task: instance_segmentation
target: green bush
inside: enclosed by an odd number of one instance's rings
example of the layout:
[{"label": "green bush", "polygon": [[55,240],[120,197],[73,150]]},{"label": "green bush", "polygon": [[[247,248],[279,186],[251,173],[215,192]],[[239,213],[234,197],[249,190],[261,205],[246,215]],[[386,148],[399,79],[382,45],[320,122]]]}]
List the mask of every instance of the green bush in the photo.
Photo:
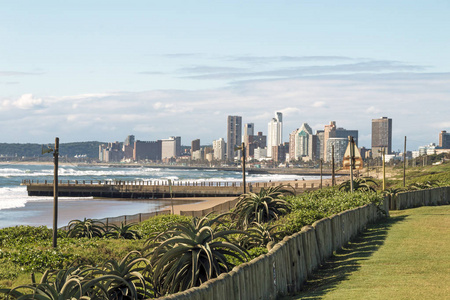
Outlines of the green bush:
[{"label": "green bush", "polygon": [[140,223],[136,228],[136,229],[144,239],[148,238],[152,233],[158,233],[163,232],[169,229],[173,224],[181,222],[188,222],[192,219],[191,217],[175,215],[159,215],[161,216],[156,216],[149,219],[145,221]]},{"label": "green bush", "polygon": [[293,208],[291,213],[281,218],[275,223],[283,225],[280,229],[286,231],[287,235],[291,235],[301,230],[302,226],[309,225],[322,218],[336,214],[346,210],[355,208],[370,203],[378,203],[383,199],[383,195],[371,192],[357,191],[351,193],[340,191],[331,188],[302,194],[297,196],[287,198],[287,201],[291,203]]},{"label": "green bush", "polygon": [[36,243],[47,240],[51,240],[52,236],[52,230],[44,226],[35,227],[31,226],[14,226],[16,227],[11,227],[0,229],[0,246],[16,246],[31,243]]}]

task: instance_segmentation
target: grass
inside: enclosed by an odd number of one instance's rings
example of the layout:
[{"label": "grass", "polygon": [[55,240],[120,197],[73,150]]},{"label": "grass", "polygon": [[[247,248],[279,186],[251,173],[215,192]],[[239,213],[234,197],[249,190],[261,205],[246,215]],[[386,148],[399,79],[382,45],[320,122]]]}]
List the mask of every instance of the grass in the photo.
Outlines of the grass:
[{"label": "grass", "polygon": [[391,218],[368,228],[366,232],[350,243],[327,262],[307,283],[303,292],[293,297],[288,297],[284,299],[448,299],[450,294],[450,250],[450,236],[449,232],[450,224],[450,205],[435,207],[423,207],[400,211],[391,211]]}]

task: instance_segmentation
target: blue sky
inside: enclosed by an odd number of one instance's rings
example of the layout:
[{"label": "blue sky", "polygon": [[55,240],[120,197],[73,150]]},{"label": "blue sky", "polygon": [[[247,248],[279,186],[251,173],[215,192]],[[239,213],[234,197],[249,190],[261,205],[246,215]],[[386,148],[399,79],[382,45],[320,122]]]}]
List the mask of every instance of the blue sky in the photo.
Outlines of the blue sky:
[{"label": "blue sky", "polygon": [[288,141],[288,134],[306,122],[316,131],[334,119],[339,127],[359,130],[360,146],[370,147],[371,119],[386,116],[393,118],[394,150],[403,149],[403,137],[408,135],[408,150],[437,141],[440,130],[450,131],[450,17],[450,1],[154,1],[0,1],[0,142],[25,142],[48,143],[58,135],[62,143],[87,140],[122,141],[129,133],[141,140],[155,140],[178,134],[185,146],[198,137],[203,145],[226,135],[226,115],[242,115],[244,123],[255,123],[256,130],[267,134],[267,124],[277,110],[284,113],[284,140]]}]

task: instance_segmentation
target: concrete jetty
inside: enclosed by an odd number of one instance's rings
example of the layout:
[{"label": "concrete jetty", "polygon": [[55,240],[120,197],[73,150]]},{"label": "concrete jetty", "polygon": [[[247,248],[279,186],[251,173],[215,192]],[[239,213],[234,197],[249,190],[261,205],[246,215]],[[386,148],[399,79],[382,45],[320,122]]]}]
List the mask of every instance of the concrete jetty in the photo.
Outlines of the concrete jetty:
[{"label": "concrete jetty", "polygon": [[[242,183],[238,182],[174,182],[170,184],[168,181],[58,181],[58,195],[66,197],[90,197],[113,198],[140,198],[145,199],[166,198],[211,197],[233,197],[241,195],[243,191]],[[53,181],[45,181],[23,180],[21,184],[27,187],[28,196],[53,196]],[[271,186],[278,186],[281,182],[266,182],[262,183],[250,183],[246,184],[246,191],[258,193],[262,188],[267,188]],[[305,182],[299,181],[291,184],[296,192],[317,189],[319,186],[313,182]]]}]

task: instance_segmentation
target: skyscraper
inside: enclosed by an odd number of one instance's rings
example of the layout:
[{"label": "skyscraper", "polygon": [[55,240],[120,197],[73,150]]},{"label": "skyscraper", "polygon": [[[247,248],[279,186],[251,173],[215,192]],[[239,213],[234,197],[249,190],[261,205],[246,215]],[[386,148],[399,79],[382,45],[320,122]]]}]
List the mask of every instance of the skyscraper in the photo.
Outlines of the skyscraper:
[{"label": "skyscraper", "polygon": [[331,160],[331,149],[328,149],[329,146],[328,139],[333,138],[343,138],[348,139],[348,136],[354,137],[353,138],[357,146],[358,144],[358,130],[349,130],[342,128],[340,128],[336,127],[336,123],[335,121],[331,121],[329,125],[325,125],[325,127],[323,133],[323,158],[326,162]]},{"label": "skyscraper", "polygon": [[290,160],[312,160],[316,158],[316,152],[315,150],[317,142],[314,144],[315,137],[312,133],[312,129],[307,123],[303,123],[301,128],[294,130],[290,135],[290,150],[289,152],[290,156]]},{"label": "skyscraper", "polygon": [[392,119],[386,117],[382,117],[378,119],[372,119],[372,157],[379,157],[383,154],[381,152],[382,148],[386,148],[386,154],[392,154]]},{"label": "skyscraper", "polygon": [[236,146],[241,146],[242,140],[242,117],[240,116],[228,116],[227,123],[227,160],[230,161],[234,161],[234,157],[237,156],[237,151],[233,151]]},{"label": "skyscraper", "polygon": [[250,136],[254,135],[254,123],[246,123],[244,126],[244,136]]},{"label": "skyscraper", "polygon": [[213,141],[213,145],[214,159],[219,160],[221,161],[225,159],[225,150],[226,144],[224,139],[222,138],[218,139],[220,140],[215,140]]},{"label": "skyscraper", "polygon": [[272,152],[273,146],[277,146],[282,144],[282,113],[280,112],[276,112],[276,116],[268,123],[267,147],[267,157],[272,157]]},{"label": "skyscraper", "polygon": [[439,147],[445,149],[450,149],[450,133],[448,133],[445,131],[441,131],[439,135]]}]

